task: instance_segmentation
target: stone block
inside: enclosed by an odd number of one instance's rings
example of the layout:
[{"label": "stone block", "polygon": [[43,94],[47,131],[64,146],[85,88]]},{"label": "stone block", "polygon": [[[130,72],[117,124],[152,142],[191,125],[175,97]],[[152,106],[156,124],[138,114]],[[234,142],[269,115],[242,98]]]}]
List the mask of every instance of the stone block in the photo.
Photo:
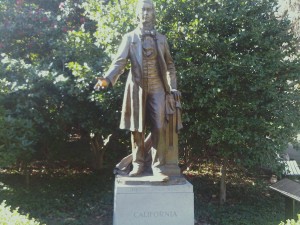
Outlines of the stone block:
[{"label": "stone block", "polygon": [[117,177],[115,182],[114,205],[114,212],[113,225],[194,225],[194,201],[193,186],[183,178],[177,179],[172,178],[167,182],[145,182],[145,178],[141,179],[143,181],[133,184],[128,185],[124,177],[121,179]]}]

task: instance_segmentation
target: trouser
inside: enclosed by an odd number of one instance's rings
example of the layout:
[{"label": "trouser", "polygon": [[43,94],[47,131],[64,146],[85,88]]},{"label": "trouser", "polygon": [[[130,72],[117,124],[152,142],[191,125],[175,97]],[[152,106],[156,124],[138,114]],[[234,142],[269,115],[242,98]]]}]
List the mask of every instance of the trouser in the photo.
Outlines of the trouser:
[{"label": "trouser", "polygon": [[[163,171],[163,166],[165,163],[165,151],[166,141],[165,122],[166,124],[165,115],[165,91],[161,89],[156,91],[146,90],[144,93],[144,104],[145,125],[150,125],[151,137],[151,154],[152,160],[151,167],[154,174],[158,173]],[[145,132],[132,132],[131,139],[132,143],[133,163],[133,170],[140,172],[144,170],[146,154],[147,154],[144,141],[145,139]]]}]

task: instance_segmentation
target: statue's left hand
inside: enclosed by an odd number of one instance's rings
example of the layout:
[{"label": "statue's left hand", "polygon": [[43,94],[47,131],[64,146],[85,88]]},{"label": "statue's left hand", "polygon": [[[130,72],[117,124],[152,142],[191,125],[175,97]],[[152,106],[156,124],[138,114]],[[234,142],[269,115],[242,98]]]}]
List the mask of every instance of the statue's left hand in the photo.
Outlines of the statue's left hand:
[{"label": "statue's left hand", "polygon": [[175,99],[180,99],[181,97],[181,92],[175,89],[172,89],[171,92],[173,95]]}]

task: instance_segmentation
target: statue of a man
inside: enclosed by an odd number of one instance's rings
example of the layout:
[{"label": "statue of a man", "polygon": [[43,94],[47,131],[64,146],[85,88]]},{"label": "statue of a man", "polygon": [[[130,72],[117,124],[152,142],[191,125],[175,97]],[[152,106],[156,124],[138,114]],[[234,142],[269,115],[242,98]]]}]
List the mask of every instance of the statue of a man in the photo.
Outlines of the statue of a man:
[{"label": "statue of a man", "polygon": [[151,167],[154,176],[158,176],[163,180],[169,180],[168,175],[164,174],[165,155],[166,145],[166,129],[167,119],[166,109],[168,102],[168,96],[179,95],[177,88],[175,67],[169,49],[167,42],[166,37],[155,30],[155,12],[152,0],[139,0],[137,7],[137,17],[139,24],[137,28],[124,36],[115,59],[110,68],[103,78],[99,78],[95,88],[103,88],[115,84],[121,74],[123,73],[128,60],[129,59],[131,63],[131,68],[126,83],[121,116],[120,128],[129,130],[131,131],[132,151],[132,162],[133,168],[128,176],[138,176],[143,173],[145,164],[145,127],[149,126],[151,133],[151,152],[152,162]]}]

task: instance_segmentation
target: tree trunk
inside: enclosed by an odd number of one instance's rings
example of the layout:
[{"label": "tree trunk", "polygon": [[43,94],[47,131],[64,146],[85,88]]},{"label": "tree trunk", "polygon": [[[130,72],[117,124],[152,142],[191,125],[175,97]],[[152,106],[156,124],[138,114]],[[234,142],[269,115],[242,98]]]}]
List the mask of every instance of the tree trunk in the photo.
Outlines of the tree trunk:
[{"label": "tree trunk", "polygon": [[104,165],[104,156],[106,149],[105,147],[109,141],[111,136],[111,134],[106,138],[98,134],[95,134],[95,135],[91,137],[90,142],[93,159],[92,157],[92,163],[93,169],[97,170],[98,171],[103,169]]},{"label": "tree trunk", "polygon": [[96,136],[92,137],[90,141],[92,154],[92,165],[93,169],[97,170],[98,171],[102,169],[103,167],[103,160],[104,152],[103,145],[103,141],[99,135],[94,135]]},{"label": "tree trunk", "polygon": [[104,157],[104,151],[97,151],[99,152],[95,152],[93,159],[93,168],[98,171],[99,171],[103,169]]},{"label": "tree trunk", "polygon": [[17,163],[18,171],[21,172],[25,179],[25,183],[27,188],[29,188],[30,184],[30,173],[28,165],[28,163],[22,160],[18,160],[19,162]]},{"label": "tree trunk", "polygon": [[221,174],[220,187],[220,205],[223,205],[226,201],[226,176],[227,164],[227,160],[224,160],[221,166],[221,172],[220,170]]},{"label": "tree trunk", "polygon": [[25,179],[25,181],[27,189],[29,188],[30,184],[30,174],[27,164],[26,167],[24,171]]}]

